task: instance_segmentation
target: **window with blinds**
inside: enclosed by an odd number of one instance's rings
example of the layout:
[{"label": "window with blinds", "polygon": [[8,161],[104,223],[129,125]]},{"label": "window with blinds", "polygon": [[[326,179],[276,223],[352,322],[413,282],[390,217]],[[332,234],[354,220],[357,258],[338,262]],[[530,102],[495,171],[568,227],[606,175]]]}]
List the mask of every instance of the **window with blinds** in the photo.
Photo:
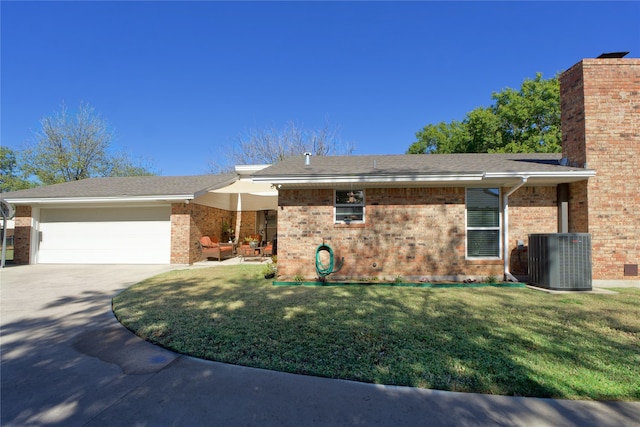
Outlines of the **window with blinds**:
[{"label": "window with blinds", "polygon": [[501,231],[500,208],[500,190],[497,188],[469,188],[466,193],[467,231],[467,258],[500,258],[500,239]]},{"label": "window with blinds", "polygon": [[335,222],[339,223],[364,222],[364,190],[335,190]]}]

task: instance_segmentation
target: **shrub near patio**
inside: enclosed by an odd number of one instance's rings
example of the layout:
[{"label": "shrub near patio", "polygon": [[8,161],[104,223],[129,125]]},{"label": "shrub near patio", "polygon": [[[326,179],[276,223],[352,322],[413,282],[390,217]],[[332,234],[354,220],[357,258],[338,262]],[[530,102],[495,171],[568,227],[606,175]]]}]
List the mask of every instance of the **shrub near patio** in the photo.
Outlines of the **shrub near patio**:
[{"label": "shrub near patio", "polygon": [[614,295],[580,293],[554,294],[519,288],[432,289],[376,286],[324,287],[274,287],[271,280],[265,280],[261,265],[244,265],[174,271],[145,280],[116,296],[113,305],[116,316],[124,325],[143,338],[177,352],[216,361],[294,373],[375,383],[468,392],[575,399],[613,400],[640,400],[640,288],[621,289]]}]

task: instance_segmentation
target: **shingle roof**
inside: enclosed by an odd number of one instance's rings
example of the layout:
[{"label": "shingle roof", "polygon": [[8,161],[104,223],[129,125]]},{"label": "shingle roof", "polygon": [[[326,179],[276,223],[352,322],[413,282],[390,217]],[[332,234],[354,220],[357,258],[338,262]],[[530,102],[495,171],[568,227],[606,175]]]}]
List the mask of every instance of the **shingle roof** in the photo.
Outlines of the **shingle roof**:
[{"label": "shingle roof", "polygon": [[517,154],[490,154],[467,153],[463,154],[397,155],[330,156],[317,156],[311,157],[309,166],[305,165],[304,157],[288,158],[255,174],[254,177],[306,176],[323,175],[375,175],[446,174],[500,172],[541,172],[566,171],[577,170],[573,167],[561,166],[559,162],[562,155],[553,153]]},{"label": "shingle roof", "polygon": [[[294,157],[286,159],[254,174],[254,179],[276,183],[292,177],[311,181],[322,180],[329,183],[333,177],[353,178],[369,177],[373,180],[394,180],[395,176],[411,180],[413,176],[427,177],[432,176],[459,176],[485,174],[560,174],[575,173],[584,179],[585,169],[560,165],[561,154],[469,154],[393,155],[335,156],[315,156],[310,159],[310,165],[306,166],[304,157]],[[215,175],[116,177],[93,178],[1,194],[2,198],[12,201],[40,199],[124,198],[175,197],[192,198],[205,191],[228,185],[237,179],[237,173]],[[398,184],[404,180],[399,178]]]},{"label": "shingle roof", "polygon": [[237,177],[235,173],[230,174],[187,176],[151,176],[91,178],[12,192],[2,194],[3,198],[10,200],[45,198],[84,198],[117,197],[179,196],[194,195],[205,190],[233,181]]},{"label": "shingle roof", "polygon": [[333,156],[323,156],[311,157],[309,166],[305,164],[305,158],[301,156],[286,159],[254,174],[254,180],[292,188],[300,187],[313,188],[321,188],[350,185],[403,187],[429,185],[514,185],[518,182],[526,182],[530,185],[553,185],[584,180],[595,175],[595,171],[575,166],[564,166],[560,164],[561,155],[552,153],[498,154],[474,153],[457,154]]}]

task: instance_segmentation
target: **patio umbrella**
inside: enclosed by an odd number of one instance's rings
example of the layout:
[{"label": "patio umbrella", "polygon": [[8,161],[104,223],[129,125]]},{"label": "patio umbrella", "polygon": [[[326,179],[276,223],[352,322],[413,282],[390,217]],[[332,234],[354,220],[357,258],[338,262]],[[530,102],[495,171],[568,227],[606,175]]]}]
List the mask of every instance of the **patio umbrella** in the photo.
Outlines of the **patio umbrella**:
[{"label": "patio umbrella", "polygon": [[277,208],[278,192],[272,188],[270,183],[256,183],[249,179],[241,179],[227,186],[215,189],[209,191],[213,193],[217,193],[230,194],[237,198],[236,204],[238,210],[247,210],[254,211]]},{"label": "patio umbrella", "polygon": [[249,179],[240,179],[227,186],[209,191],[212,193],[218,193],[229,194],[236,198],[236,210],[237,214],[236,227],[236,236],[239,236],[241,224],[241,213],[243,209],[247,211],[253,211],[277,209],[278,203],[278,192],[268,183],[256,183]]}]

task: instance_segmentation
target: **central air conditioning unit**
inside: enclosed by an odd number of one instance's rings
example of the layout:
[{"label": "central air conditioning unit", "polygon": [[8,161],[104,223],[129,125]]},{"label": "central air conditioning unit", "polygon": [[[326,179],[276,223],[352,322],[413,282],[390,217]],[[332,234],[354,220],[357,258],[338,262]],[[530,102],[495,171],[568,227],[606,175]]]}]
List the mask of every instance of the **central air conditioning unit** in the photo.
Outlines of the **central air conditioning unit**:
[{"label": "central air conditioning unit", "polygon": [[591,236],[587,233],[553,233],[551,234],[529,234],[529,241],[528,254],[529,282],[533,285],[552,290],[592,290]]}]

